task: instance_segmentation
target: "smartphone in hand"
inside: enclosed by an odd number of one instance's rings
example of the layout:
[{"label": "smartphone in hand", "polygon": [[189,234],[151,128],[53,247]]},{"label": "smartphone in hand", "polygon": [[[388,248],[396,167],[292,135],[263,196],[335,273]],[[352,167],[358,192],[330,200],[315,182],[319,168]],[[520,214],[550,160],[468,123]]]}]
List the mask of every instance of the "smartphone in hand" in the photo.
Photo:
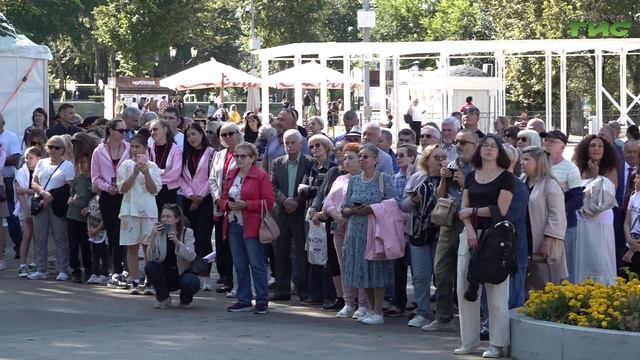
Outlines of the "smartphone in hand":
[{"label": "smartphone in hand", "polygon": [[136,161],[137,163],[143,165],[144,163],[145,165],[148,160],[148,156],[145,154],[137,154],[136,157]]}]

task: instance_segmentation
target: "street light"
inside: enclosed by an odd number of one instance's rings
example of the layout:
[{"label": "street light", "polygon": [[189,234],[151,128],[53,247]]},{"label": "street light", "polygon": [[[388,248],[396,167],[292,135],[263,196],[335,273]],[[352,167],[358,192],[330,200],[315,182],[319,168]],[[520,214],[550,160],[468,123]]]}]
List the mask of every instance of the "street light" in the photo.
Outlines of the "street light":
[{"label": "street light", "polygon": [[170,57],[172,60],[175,59],[177,52],[177,48],[172,46],[171,45],[169,49]]},{"label": "street light", "polygon": [[198,49],[194,48],[196,47],[191,47],[190,52],[191,50],[191,56],[192,58],[196,58],[198,53]]}]

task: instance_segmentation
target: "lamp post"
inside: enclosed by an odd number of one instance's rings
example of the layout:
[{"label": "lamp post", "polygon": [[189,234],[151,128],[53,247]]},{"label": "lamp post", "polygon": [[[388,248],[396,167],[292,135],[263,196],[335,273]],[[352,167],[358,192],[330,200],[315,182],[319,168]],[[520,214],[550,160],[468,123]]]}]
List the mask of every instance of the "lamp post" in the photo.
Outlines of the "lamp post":
[{"label": "lamp post", "polygon": [[[185,61],[184,59],[180,60],[180,62],[182,70],[184,70],[184,66],[192,61],[196,58],[198,53],[198,49],[194,47],[191,47],[190,50],[191,59]],[[169,46],[169,54],[172,61],[176,59],[177,53],[177,48],[173,46]]]}]

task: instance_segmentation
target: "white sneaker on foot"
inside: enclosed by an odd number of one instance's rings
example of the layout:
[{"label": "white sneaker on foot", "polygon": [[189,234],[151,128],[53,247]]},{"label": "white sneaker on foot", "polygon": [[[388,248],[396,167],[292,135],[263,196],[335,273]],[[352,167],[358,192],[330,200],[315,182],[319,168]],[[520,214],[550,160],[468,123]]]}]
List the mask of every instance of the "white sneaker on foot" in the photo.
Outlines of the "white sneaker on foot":
[{"label": "white sneaker on foot", "polygon": [[171,307],[171,297],[168,297],[168,298],[162,301],[158,301],[156,305],[154,307],[158,309],[167,309]]},{"label": "white sneaker on foot", "polygon": [[101,275],[97,277],[95,281],[95,284],[103,285],[107,285],[108,281],[109,283],[109,279],[108,277],[104,275]]},{"label": "white sneaker on foot", "polygon": [[486,351],[483,352],[482,357],[485,358],[501,358],[505,356],[505,354],[502,347],[495,346],[490,344]]},{"label": "white sneaker on foot", "polygon": [[48,275],[48,273],[46,272],[42,272],[36,271],[28,276],[27,278],[33,280],[43,279],[47,279]]},{"label": "white sneaker on foot", "polygon": [[371,325],[379,325],[384,324],[384,319],[382,315],[371,313],[370,315],[361,321],[362,324]]},{"label": "white sneaker on foot", "polygon": [[355,312],[352,306],[346,305],[336,314],[337,319],[338,318],[351,318],[354,314]]},{"label": "white sneaker on foot", "polygon": [[421,327],[427,324],[428,323],[428,319],[418,314],[419,315],[415,315],[408,323],[408,326],[413,327]]},{"label": "white sneaker on foot", "polygon": [[363,317],[365,317],[369,315],[369,311],[366,307],[362,306],[361,306],[353,313],[352,318],[354,319],[358,319],[358,320]]},{"label": "white sneaker on foot", "polygon": [[478,343],[473,343],[475,344],[467,345],[463,345],[455,349],[454,349],[453,353],[456,355],[467,355],[472,353],[476,351],[479,345]]},{"label": "white sneaker on foot", "polygon": [[87,279],[86,284],[96,284],[96,279],[97,281],[98,277],[96,274],[92,274],[88,280]]},{"label": "white sneaker on foot", "polygon": [[225,296],[227,297],[225,298],[236,298],[236,293],[237,295],[236,289],[232,289],[231,291],[227,292]]},{"label": "white sneaker on foot", "polygon": [[430,323],[426,325],[422,326],[422,330],[428,332],[453,332],[457,331],[456,323],[452,320],[446,323],[443,323],[438,320],[435,320]]},{"label": "white sneaker on foot", "polygon": [[69,275],[68,274],[64,272],[61,272],[57,275],[56,280],[59,281],[67,281],[69,279]]}]

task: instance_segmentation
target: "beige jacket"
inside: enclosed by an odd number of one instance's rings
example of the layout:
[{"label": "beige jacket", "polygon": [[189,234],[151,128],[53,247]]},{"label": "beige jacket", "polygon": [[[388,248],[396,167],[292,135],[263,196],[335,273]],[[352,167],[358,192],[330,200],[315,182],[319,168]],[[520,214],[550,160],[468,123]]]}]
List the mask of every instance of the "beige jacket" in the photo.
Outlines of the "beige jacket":
[{"label": "beige jacket", "polygon": [[[181,240],[182,244],[180,246],[176,246],[176,253],[178,272],[181,275],[190,268],[191,262],[195,259],[196,255],[194,248],[195,239],[194,234],[192,229],[186,228],[184,232],[184,236]],[[166,259],[167,243],[167,238],[166,234],[156,234],[155,238],[152,236],[146,251],[147,261],[156,261],[161,263]]]},{"label": "beige jacket", "polygon": [[[548,281],[557,284],[568,277],[568,272],[564,247],[564,238],[566,230],[566,219],[563,193],[558,182],[549,178],[543,178],[536,182],[530,194],[528,206],[529,222],[531,229],[533,254],[529,265],[529,272],[525,286],[529,290],[541,290]],[[545,259],[535,254],[546,236],[556,238],[552,242],[548,258]],[[526,177],[522,179],[526,182]]]}]

